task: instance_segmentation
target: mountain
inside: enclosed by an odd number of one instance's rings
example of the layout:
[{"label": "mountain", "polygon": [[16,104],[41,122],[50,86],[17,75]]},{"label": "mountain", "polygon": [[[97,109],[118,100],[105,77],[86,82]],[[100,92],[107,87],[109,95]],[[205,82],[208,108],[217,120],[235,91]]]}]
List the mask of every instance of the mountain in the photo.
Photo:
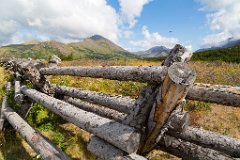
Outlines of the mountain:
[{"label": "mountain", "polygon": [[230,48],[235,46],[240,45],[240,40],[234,40],[230,38],[227,42],[222,45],[216,46],[215,46],[208,48],[198,49],[200,50],[195,51],[195,53],[201,52],[209,50],[214,50],[224,48]]},{"label": "mountain", "polygon": [[171,50],[163,46],[157,46],[153,47],[145,51],[141,51],[133,53],[143,58],[153,58],[162,57],[166,57],[169,53],[170,51]]},{"label": "mountain", "polygon": [[56,54],[62,59],[69,60],[83,58],[106,59],[113,59],[131,58],[135,58],[136,56],[125,50],[116,44],[105,38],[99,35],[94,35],[94,36],[87,38],[80,42],[71,43],[65,44],[60,42],[54,41],[39,42],[35,40],[26,42],[22,44],[15,44],[4,46],[0,48],[0,57],[16,57],[29,58],[27,57],[48,59],[52,54]]}]

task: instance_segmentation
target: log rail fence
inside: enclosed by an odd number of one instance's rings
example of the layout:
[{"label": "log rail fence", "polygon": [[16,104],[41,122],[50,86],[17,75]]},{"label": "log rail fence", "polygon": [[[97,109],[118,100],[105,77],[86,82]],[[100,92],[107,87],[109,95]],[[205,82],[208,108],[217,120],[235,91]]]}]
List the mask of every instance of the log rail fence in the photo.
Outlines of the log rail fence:
[{"label": "log rail fence", "polygon": [[[71,67],[57,67],[61,60],[56,56],[52,56],[47,64],[40,60],[10,58],[0,59],[0,61],[11,73],[14,77],[14,99],[22,107],[15,112],[7,103],[7,97],[4,97],[1,110],[0,125],[0,129],[4,131],[7,122],[29,143],[29,145],[40,155],[42,159],[53,160],[66,160],[70,159],[68,156],[38,131],[32,127],[24,120],[34,102],[39,103],[62,118],[91,133],[92,135],[87,147],[89,151],[96,155],[98,159],[113,160],[143,160],[147,159],[147,154],[154,149],[159,149],[184,159],[223,160],[240,159],[240,140],[199,128],[193,128],[188,125],[189,114],[182,109],[187,99],[215,103],[236,107],[240,107],[240,87],[194,83],[196,77],[196,73],[187,63],[190,59],[192,54],[187,49],[180,45],[176,45],[172,50],[161,66],[151,66],[147,67],[139,66]],[[117,96],[86,90],[58,85],[49,83],[47,77],[51,75],[67,75],[97,78],[102,78],[121,81],[135,81],[149,84],[142,91],[136,100],[128,97]],[[9,81],[6,85],[6,92],[9,92],[12,84]],[[31,81],[32,87],[27,87],[26,81]]]}]

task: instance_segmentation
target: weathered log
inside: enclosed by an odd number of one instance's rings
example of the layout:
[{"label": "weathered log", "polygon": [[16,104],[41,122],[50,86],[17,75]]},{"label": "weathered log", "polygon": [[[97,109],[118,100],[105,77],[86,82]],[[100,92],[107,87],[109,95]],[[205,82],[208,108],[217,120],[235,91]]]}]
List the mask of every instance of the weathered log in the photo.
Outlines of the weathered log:
[{"label": "weathered log", "polygon": [[[5,109],[5,107],[8,105],[6,104],[7,102],[8,101],[4,100],[2,102],[1,112],[0,117],[0,130],[4,130],[5,118],[3,113]],[[11,82],[6,82],[5,87],[6,93],[9,93],[11,90],[11,85],[12,87]],[[6,99],[5,97],[4,99]]]},{"label": "weathered log", "polygon": [[40,73],[44,74],[45,75],[68,75],[85,77],[100,78],[104,78],[113,80],[128,81],[144,82],[153,83],[158,83],[162,81],[166,74],[167,70],[167,68],[163,66],[147,66],[149,67],[141,66],[138,67],[134,66],[109,66],[101,67],[103,66],[99,66],[97,67],[60,67],[44,68],[40,69]]},{"label": "weathered log", "polygon": [[148,85],[140,94],[136,101],[135,101],[134,105],[130,111],[130,113],[122,123],[129,125],[133,127],[137,128],[143,132],[145,132],[146,126],[147,126],[146,122],[147,120],[152,107],[159,88],[159,86],[157,85]]},{"label": "weathered log", "polygon": [[55,67],[59,64],[61,63],[61,59],[57,56],[56,55],[52,55],[49,60],[48,63],[48,67]]},{"label": "weathered log", "polygon": [[22,77],[22,79],[29,80],[31,81],[34,87],[35,88],[47,94],[52,95],[54,94],[54,89],[52,89],[50,85],[45,76],[39,73],[39,70],[40,68],[45,66],[43,62],[39,61],[36,61],[24,59],[17,60],[19,59],[13,59],[12,61],[8,62],[10,64],[11,68],[11,69],[14,73],[18,72]]},{"label": "weathered log", "polygon": [[21,104],[22,103],[24,99],[24,95],[23,95],[20,90],[21,84],[20,86],[20,81],[15,81],[14,94],[14,99],[17,103]]},{"label": "weathered log", "polygon": [[172,50],[170,52],[168,57],[166,58],[162,64],[164,66],[170,67],[173,63],[178,62],[188,62],[190,59],[192,55],[192,52],[179,44],[176,44]]},{"label": "weathered log", "polygon": [[211,148],[228,154],[232,156],[232,157],[236,157],[240,158],[240,140],[226,136],[222,135],[218,133],[213,132],[198,128],[187,127],[187,129],[181,133],[171,132],[169,134],[182,139],[196,144],[205,147]]},{"label": "weathered log", "polygon": [[194,100],[209,102],[217,103],[220,104],[233,106],[238,107],[240,107],[240,87],[236,87],[221,85],[212,85],[208,84],[196,83],[189,91],[186,97],[187,99]]},{"label": "weathered log", "polygon": [[103,117],[116,120],[118,122],[122,122],[125,118],[127,115],[111,109],[98,105],[92,104],[88,102],[83,101],[79,99],[67,97],[63,99],[65,100],[65,101],[77,107],[86,111],[95,113]]},{"label": "weathered log", "polygon": [[7,93],[11,91],[12,84],[10,83],[12,82],[7,82],[5,85],[5,89]]},{"label": "weathered log", "polygon": [[26,95],[35,101],[41,104],[50,110],[54,112],[63,118],[83,129],[88,131],[94,134],[110,143],[124,151],[128,153],[133,153],[138,149],[139,145],[140,138],[140,134],[133,128],[114,121],[97,115],[80,109],[74,106],[42,93],[36,90],[32,89],[28,89],[27,87],[23,86],[21,89],[22,93]]},{"label": "weathered log", "polygon": [[7,102],[6,97],[4,97],[2,103],[1,111],[0,120],[0,130],[2,131],[4,128],[4,124],[5,120],[4,111],[5,111],[7,106]]},{"label": "weathered log", "polygon": [[172,112],[184,99],[189,89],[195,80],[196,76],[196,72],[193,70],[186,64],[179,62],[180,63],[175,63],[168,69],[168,73],[162,84],[161,91],[160,89],[156,98],[154,107],[153,107],[151,112],[153,113],[151,117],[151,114],[148,121],[148,135],[146,139],[145,143],[140,152],[142,153],[146,153],[150,151],[156,144],[156,140],[161,131],[161,129],[163,126],[167,121]]},{"label": "weathered log", "polygon": [[26,118],[27,115],[29,111],[33,104],[31,100],[28,100],[30,99],[26,97],[22,94],[20,89],[21,87],[20,81],[15,81],[14,97],[15,101],[22,107],[17,111],[21,117]]},{"label": "weathered log", "polygon": [[[131,125],[143,130],[147,127],[147,120],[149,116],[151,110],[154,104],[154,100],[155,100],[157,94],[161,88],[161,82],[157,83],[159,84],[151,84],[149,85],[142,91],[134,104],[134,107],[131,109],[130,114],[124,123]],[[171,51],[169,57],[162,64],[162,66],[169,67],[175,62],[185,62],[189,60],[191,56],[191,54],[187,49],[182,46],[177,44]]]},{"label": "weathered log", "polygon": [[202,147],[197,145],[193,143],[188,142],[171,136],[165,135],[164,137],[164,141],[160,141],[162,142],[156,147],[158,148],[174,155],[182,158],[188,160],[234,160],[234,158],[230,157],[230,156],[220,152],[207,148]]},{"label": "weathered log", "polygon": [[56,93],[61,94],[75,98],[81,99],[86,101],[104,106],[124,113],[129,113],[130,109],[133,107],[135,100],[132,99],[127,97],[114,96],[107,94],[91,91],[87,90],[83,90],[75,88],[53,85],[54,88]]},{"label": "weathered log", "polygon": [[4,116],[17,132],[21,133],[20,134],[36,152],[40,154],[42,159],[50,160],[70,160],[70,158],[63,152],[48,140],[39,133],[39,132],[35,130],[29,125],[15,112],[9,107],[7,105],[7,101],[6,96],[3,100],[3,104],[2,108],[4,108],[4,110],[3,112]]},{"label": "weathered log", "polygon": [[95,136],[93,136],[90,140],[89,145],[88,143],[87,149],[94,154],[99,158],[105,160],[147,160],[147,159],[141,156],[134,153],[130,154],[128,154],[125,152],[117,148],[103,140]]}]

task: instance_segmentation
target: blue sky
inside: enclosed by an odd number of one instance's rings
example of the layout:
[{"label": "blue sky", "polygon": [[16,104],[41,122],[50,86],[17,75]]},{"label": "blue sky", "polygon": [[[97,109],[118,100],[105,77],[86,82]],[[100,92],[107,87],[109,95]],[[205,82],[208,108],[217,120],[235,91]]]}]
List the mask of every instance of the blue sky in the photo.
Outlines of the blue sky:
[{"label": "blue sky", "polygon": [[183,44],[185,46],[194,50],[201,48],[223,45],[230,39],[240,39],[240,0],[144,0],[33,0],[26,0],[22,1],[16,0],[0,0],[0,46],[12,43],[21,43],[32,40],[46,41],[51,40],[56,40],[65,43],[76,41],[80,41],[85,38],[95,34],[99,34],[113,41],[128,50],[132,51],[145,50],[157,45],[162,45],[171,48],[177,43]]},{"label": "blue sky", "polygon": [[[205,13],[198,10],[202,7],[201,4],[196,1],[192,0],[154,0],[145,5],[140,16],[137,19],[137,23],[133,30],[134,34],[131,36],[132,40],[137,40],[143,38],[141,31],[143,26],[147,26],[151,32],[156,32],[160,33],[163,37],[177,37],[180,41],[186,45],[192,45],[193,49],[197,49],[200,48],[202,38],[206,35],[210,33],[209,27],[207,25],[207,18]],[[119,11],[120,6],[117,0],[108,0],[109,4]],[[131,47],[126,39],[122,38],[120,42],[124,47],[129,48]]]}]

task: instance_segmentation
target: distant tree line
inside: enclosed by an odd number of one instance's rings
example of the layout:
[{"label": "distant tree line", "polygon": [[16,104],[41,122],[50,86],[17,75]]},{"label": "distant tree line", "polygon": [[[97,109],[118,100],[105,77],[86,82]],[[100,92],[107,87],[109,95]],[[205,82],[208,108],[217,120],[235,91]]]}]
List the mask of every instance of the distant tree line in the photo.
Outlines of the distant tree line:
[{"label": "distant tree line", "polygon": [[211,50],[195,53],[193,55],[192,60],[199,61],[222,61],[227,62],[240,63],[240,45],[237,45],[237,46],[230,48],[225,48],[221,49]]}]

